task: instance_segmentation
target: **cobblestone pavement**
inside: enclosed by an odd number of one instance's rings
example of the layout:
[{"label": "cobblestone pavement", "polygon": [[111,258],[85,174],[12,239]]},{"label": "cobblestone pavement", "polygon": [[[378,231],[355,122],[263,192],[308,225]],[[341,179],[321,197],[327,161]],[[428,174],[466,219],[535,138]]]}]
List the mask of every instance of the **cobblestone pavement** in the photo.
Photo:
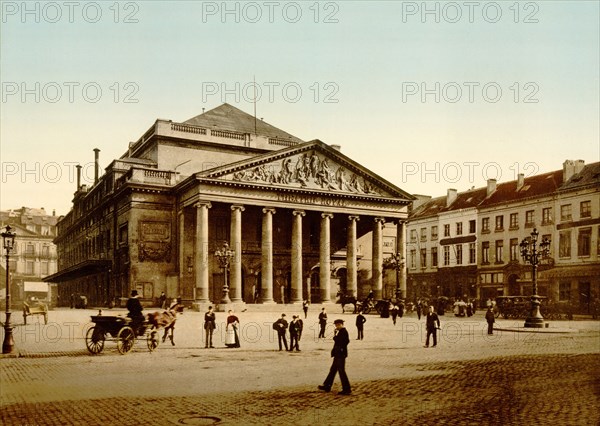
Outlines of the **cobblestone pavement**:
[{"label": "cobblestone pavement", "polygon": [[[215,349],[205,349],[200,337],[201,313],[187,313],[178,320],[174,346],[163,344],[152,354],[138,341],[134,352],[123,356],[116,353],[114,342],[107,342],[103,353],[94,357],[87,353],[82,335],[88,325],[85,317],[89,312],[64,311],[54,314],[55,325],[15,329],[15,339],[22,357],[0,357],[0,423],[7,425],[193,425],[212,424],[235,425],[258,424],[274,425],[435,424],[513,424],[600,425],[600,323],[588,321],[559,323],[561,327],[577,328],[579,333],[553,334],[496,332],[493,336],[487,336],[481,315],[469,319],[449,317],[443,318],[440,340],[436,348],[423,348],[422,322],[413,317],[404,317],[394,326],[390,320],[368,315],[364,341],[351,340],[347,369],[353,388],[352,396],[336,396],[336,392],[324,393],[316,389],[327,373],[330,363],[331,338],[318,340],[312,336],[313,323],[306,321],[300,353],[279,352],[269,325],[279,316],[273,313],[242,313],[242,349],[224,349],[218,334]],[[339,317],[346,318],[351,337],[355,337],[354,316],[347,314]],[[73,337],[63,332],[65,327],[73,330]],[[340,390],[339,380],[335,380],[334,391]]]}]

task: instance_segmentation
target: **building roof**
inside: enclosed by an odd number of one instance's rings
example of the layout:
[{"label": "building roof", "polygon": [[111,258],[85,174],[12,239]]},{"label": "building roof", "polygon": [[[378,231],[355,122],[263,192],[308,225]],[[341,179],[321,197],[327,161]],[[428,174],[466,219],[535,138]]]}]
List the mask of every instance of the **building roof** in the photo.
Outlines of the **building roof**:
[{"label": "building roof", "polygon": [[518,188],[518,180],[498,184],[494,192],[488,197],[486,187],[474,189],[457,194],[456,199],[450,206],[446,206],[447,196],[432,198],[413,210],[409,215],[409,220],[413,220],[435,216],[441,213],[473,207],[483,208],[499,204],[513,202],[530,198],[548,196],[558,192],[577,189],[584,186],[600,186],[600,162],[584,165],[580,172],[575,174],[563,183],[563,169],[524,178],[522,187]]},{"label": "building roof", "polygon": [[303,143],[304,141],[253,116],[229,104],[225,103],[219,106],[184,122],[186,124],[203,127],[211,129],[215,127],[221,130],[228,130],[243,133],[256,134],[268,137],[287,140],[298,143]]}]

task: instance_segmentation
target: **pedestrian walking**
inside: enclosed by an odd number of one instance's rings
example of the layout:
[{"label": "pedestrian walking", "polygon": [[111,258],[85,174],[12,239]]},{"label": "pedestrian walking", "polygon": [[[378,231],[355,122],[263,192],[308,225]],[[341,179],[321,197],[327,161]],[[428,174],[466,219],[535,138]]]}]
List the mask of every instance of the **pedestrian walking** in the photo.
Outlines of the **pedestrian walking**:
[{"label": "pedestrian walking", "polygon": [[290,340],[290,344],[289,351],[291,352],[295,349],[296,351],[300,351],[299,347],[299,343],[301,336],[303,327],[303,323],[299,316],[293,315],[293,318],[289,325]]},{"label": "pedestrian walking", "polygon": [[166,301],[166,296],[164,292],[161,292],[161,294],[159,298],[158,303],[159,307],[164,310],[165,309]]},{"label": "pedestrian walking", "polygon": [[307,300],[303,300],[303,310],[305,319],[307,319],[307,314],[309,305],[309,301]]},{"label": "pedestrian walking", "polygon": [[394,325],[396,325],[396,322],[399,311],[399,307],[397,305],[390,303],[390,311],[392,319]]},{"label": "pedestrian walking", "polygon": [[398,305],[398,315],[401,319],[402,318],[404,314],[405,308],[404,304],[402,300],[399,300]]},{"label": "pedestrian walking", "polygon": [[422,312],[422,305],[420,299],[417,303],[416,309],[418,318],[418,320],[420,320]]},{"label": "pedestrian walking", "polygon": [[239,324],[239,318],[234,314],[233,310],[229,310],[226,325],[226,334],[225,345],[230,348],[240,348],[240,342],[238,332]]},{"label": "pedestrian walking", "polygon": [[[213,333],[216,327],[216,316],[213,310],[213,306],[209,306],[204,318],[205,342],[205,348],[214,348],[212,340]],[[235,337],[234,340],[235,343]]]},{"label": "pedestrian walking", "polygon": [[288,350],[287,338],[286,337],[286,332],[288,328],[288,323],[285,319],[285,313],[282,313],[281,318],[274,322],[273,327],[277,332],[278,336],[279,351],[282,351],[282,341],[286,351]]},{"label": "pedestrian walking", "polygon": [[331,351],[331,356],[333,360],[329,373],[323,384],[318,386],[318,389],[328,392],[331,390],[336,374],[339,374],[342,385],[342,391],[338,392],[338,395],[351,395],[351,387],[345,369],[345,363],[348,353],[349,336],[347,331],[344,327],[344,320],[340,319],[336,319],[334,322],[335,327],[334,338],[334,345]]},{"label": "pedestrian walking", "polygon": [[426,328],[427,332],[425,348],[429,347],[430,336],[433,336],[433,347],[436,347],[437,343],[437,331],[440,327],[440,321],[438,315],[434,312],[434,308],[431,304],[429,307],[429,311],[426,316]]},{"label": "pedestrian walking", "polygon": [[495,320],[495,318],[493,310],[491,306],[489,306],[486,313],[485,317],[488,325],[488,330],[487,334],[492,336],[493,332],[493,327]]},{"label": "pedestrian walking", "polygon": [[319,333],[318,338],[325,338],[325,330],[327,323],[327,316],[326,309],[322,307],[322,311],[319,315],[319,321],[320,329]]},{"label": "pedestrian walking", "polygon": [[364,336],[364,324],[366,321],[366,319],[360,310],[356,318],[356,326],[358,331],[358,335],[357,340],[363,340]]}]

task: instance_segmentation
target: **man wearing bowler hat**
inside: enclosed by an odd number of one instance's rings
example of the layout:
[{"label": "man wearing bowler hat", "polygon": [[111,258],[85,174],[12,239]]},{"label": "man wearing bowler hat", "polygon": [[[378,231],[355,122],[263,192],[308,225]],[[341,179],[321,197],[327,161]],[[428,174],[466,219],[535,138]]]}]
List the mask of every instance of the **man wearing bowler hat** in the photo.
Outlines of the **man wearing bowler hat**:
[{"label": "man wearing bowler hat", "polygon": [[328,392],[331,390],[336,373],[339,373],[340,378],[342,385],[342,391],[338,392],[338,395],[351,395],[351,387],[345,371],[345,363],[348,352],[347,347],[350,341],[348,332],[344,327],[344,320],[340,319],[336,319],[334,322],[335,327],[334,338],[334,346],[331,352],[331,357],[333,357],[333,361],[328,375],[323,384],[318,386],[318,389]]}]

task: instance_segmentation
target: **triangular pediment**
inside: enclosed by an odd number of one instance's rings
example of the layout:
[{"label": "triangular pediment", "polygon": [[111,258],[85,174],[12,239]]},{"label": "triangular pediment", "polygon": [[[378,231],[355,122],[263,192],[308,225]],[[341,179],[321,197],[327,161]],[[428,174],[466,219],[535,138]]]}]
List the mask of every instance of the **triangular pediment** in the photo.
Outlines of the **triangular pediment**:
[{"label": "triangular pediment", "polygon": [[233,182],[245,185],[268,186],[274,188],[283,188],[363,196],[379,197],[412,200],[413,197],[321,141],[316,140],[289,148],[262,155],[198,173],[196,177],[208,180],[213,180]]}]

